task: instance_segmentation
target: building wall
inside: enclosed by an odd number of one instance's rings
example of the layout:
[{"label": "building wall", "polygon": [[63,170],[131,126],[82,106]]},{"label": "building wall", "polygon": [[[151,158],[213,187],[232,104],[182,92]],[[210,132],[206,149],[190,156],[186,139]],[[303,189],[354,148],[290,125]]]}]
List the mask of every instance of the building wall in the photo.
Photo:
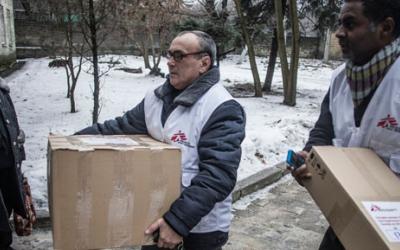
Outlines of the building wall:
[{"label": "building wall", "polygon": [[14,24],[13,4],[12,0],[0,0],[0,70],[5,67],[6,67],[15,62],[16,58],[15,33]]},{"label": "building wall", "polygon": [[[46,15],[38,15],[32,14],[28,17],[24,17],[22,12],[17,14],[17,18],[15,19],[16,31],[17,57],[20,58],[53,56],[58,55],[63,55],[65,50],[64,46],[66,42],[64,28],[55,24],[50,20],[46,20]],[[106,36],[106,40],[100,45],[99,52],[102,54],[133,54],[137,55],[139,52],[121,31],[114,29]],[[77,44],[84,42],[81,34],[79,28],[75,28],[77,29],[74,35],[74,42]]]},{"label": "building wall", "polygon": [[[300,49],[299,56],[302,58],[322,58],[323,54],[323,48],[321,44],[321,40],[320,37],[312,37],[300,36]],[[268,33],[261,37],[253,38],[255,52],[257,56],[268,56],[270,52],[271,47],[272,37],[273,36],[272,32],[268,32]],[[287,34],[285,38],[287,43],[286,47],[288,56],[291,52],[291,34]]]},{"label": "building wall", "polygon": [[[35,58],[40,57],[53,56],[62,54],[62,47],[65,43],[65,35],[61,27],[56,27],[46,22],[42,22],[23,19],[16,19],[17,55],[18,58]],[[100,53],[109,54],[121,54],[140,55],[139,51],[132,42],[128,41],[125,35],[117,30],[115,30],[107,38],[100,48]],[[323,54],[323,46],[320,45],[320,37],[302,37],[300,41],[301,50],[300,51],[300,57],[309,58],[322,58]],[[261,38],[255,40],[255,45],[256,55],[261,56],[269,55],[270,46],[271,44],[272,34],[268,34]],[[75,33],[75,42],[78,43],[82,42],[79,31]],[[288,36],[288,48],[290,52],[290,36]]]},{"label": "building wall", "polygon": [[330,45],[329,52],[329,59],[332,59],[337,60],[342,58],[342,54],[338,39],[336,37],[334,33],[332,34],[331,35]]},{"label": "building wall", "polygon": [[[42,13],[36,12],[32,12],[27,16],[24,9],[21,4],[15,4],[15,17],[17,54],[17,58],[54,56],[63,54],[63,49],[65,42],[65,35],[62,27],[57,27],[52,20],[50,15],[45,11]],[[313,29],[311,20],[304,19],[301,26],[300,53],[300,57],[311,58],[322,58],[324,54],[324,41],[317,32]],[[140,53],[135,44],[130,41],[122,31],[114,30],[107,36],[107,40],[102,45],[99,52],[102,54],[130,54],[139,55]],[[269,54],[272,32],[270,31],[260,38],[255,38],[255,48],[257,56],[265,56]],[[82,41],[78,30],[74,36],[75,43],[80,44]],[[289,52],[291,48],[290,41],[290,34],[287,35],[288,48]],[[340,51],[338,56],[332,56],[332,58],[340,58]],[[338,48],[332,46],[332,49]],[[331,53],[337,54],[337,51]]]}]

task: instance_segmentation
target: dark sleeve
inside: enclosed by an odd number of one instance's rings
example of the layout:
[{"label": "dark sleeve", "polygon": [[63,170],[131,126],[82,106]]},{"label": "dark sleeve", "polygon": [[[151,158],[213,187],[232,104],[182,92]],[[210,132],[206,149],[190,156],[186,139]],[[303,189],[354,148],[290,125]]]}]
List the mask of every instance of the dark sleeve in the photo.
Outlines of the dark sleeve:
[{"label": "dark sleeve", "polygon": [[176,201],[171,206],[170,210],[164,215],[164,219],[176,232],[182,236],[187,236],[192,228],[199,223],[200,219],[210,212],[216,203],[224,200],[232,191],[236,183],[237,175],[237,169],[239,165],[241,157],[241,143],[245,136],[245,124],[246,120],[244,111],[240,104],[234,100],[230,100],[220,105],[213,113],[203,128],[198,145],[199,163],[199,173],[191,180],[191,185],[184,190]]},{"label": "dark sleeve", "polygon": [[312,130],[310,131],[309,138],[303,150],[306,151],[310,151],[312,146],[332,145],[332,139],[335,137],[334,132],[331,111],[330,113],[329,106],[329,90],[322,101],[320,115]]},{"label": "dark sleeve", "polygon": [[125,113],[122,117],[118,117],[112,120],[105,121],[103,124],[98,123],[88,127],[75,133],[76,135],[95,134],[111,135],[122,134],[147,134],[147,129],[145,121],[144,106],[144,98],[137,106]]}]

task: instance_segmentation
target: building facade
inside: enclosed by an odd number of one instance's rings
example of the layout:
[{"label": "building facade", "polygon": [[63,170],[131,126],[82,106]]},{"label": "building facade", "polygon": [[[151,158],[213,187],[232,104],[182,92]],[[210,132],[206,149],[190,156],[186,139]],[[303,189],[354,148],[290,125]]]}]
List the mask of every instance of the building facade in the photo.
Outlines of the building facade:
[{"label": "building facade", "polygon": [[16,58],[15,32],[14,24],[13,0],[0,0],[0,71],[5,68],[6,68],[16,62]]}]

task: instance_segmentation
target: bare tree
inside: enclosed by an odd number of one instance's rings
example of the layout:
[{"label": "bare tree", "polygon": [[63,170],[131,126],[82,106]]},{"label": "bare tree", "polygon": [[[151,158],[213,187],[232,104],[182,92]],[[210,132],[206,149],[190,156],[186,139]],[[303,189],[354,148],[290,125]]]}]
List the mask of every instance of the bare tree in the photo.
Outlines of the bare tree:
[{"label": "bare tree", "polygon": [[[216,59],[217,66],[219,66],[220,60],[224,57],[229,53],[234,51],[236,49],[231,45],[231,41],[235,39],[235,34],[232,26],[228,25],[228,18],[230,14],[227,7],[229,1],[225,0],[198,0],[199,4],[202,6],[202,10],[196,12],[196,15],[206,15],[200,19],[204,22],[198,22],[202,24],[200,28],[201,29],[211,35],[216,43],[217,49],[217,61]],[[199,18],[196,19],[199,20]]]},{"label": "bare tree", "polygon": [[268,92],[272,91],[271,90],[272,83],[275,67],[278,51],[277,31],[277,30],[278,29],[274,28],[272,41],[271,42],[271,46],[270,50],[269,59],[266,76],[263,87],[263,91]]},{"label": "bare tree", "polygon": [[299,22],[297,12],[297,4],[296,0],[289,0],[289,12],[292,35],[291,38],[291,42],[292,48],[291,52],[290,73],[290,80],[287,91],[284,96],[284,103],[290,106],[294,106],[296,103],[297,81],[297,76],[299,60],[300,45],[300,41]]},{"label": "bare tree", "polygon": [[255,58],[255,53],[253,43],[251,39],[250,40],[250,35],[247,29],[247,22],[246,18],[243,14],[242,9],[242,4],[240,0],[235,0],[235,4],[237,13],[238,15],[242,33],[242,35],[246,44],[248,49],[248,53],[251,69],[253,77],[255,89],[255,96],[258,97],[262,97],[262,90],[261,83],[259,75]]},{"label": "bare tree", "polygon": [[289,11],[291,24],[292,38],[292,46],[290,68],[287,60],[286,43],[284,35],[283,14],[283,8],[281,0],[275,0],[275,11],[277,26],[277,38],[281,65],[283,85],[284,91],[284,99],[283,103],[290,106],[294,106],[296,103],[297,74],[298,63],[299,57],[299,29],[297,13],[297,7],[296,0],[289,0]]},{"label": "bare tree", "polygon": [[115,12],[116,5],[118,2],[110,0],[78,0],[79,6],[79,10],[81,14],[81,31],[85,41],[91,53],[91,61],[93,69],[94,84],[93,91],[93,103],[92,122],[93,124],[97,123],[100,111],[100,105],[99,101],[100,95],[100,77],[101,77],[99,69],[99,48],[106,38],[111,32],[115,26],[111,20],[112,17]]},{"label": "bare tree", "polygon": [[[263,91],[270,92],[271,90],[272,82],[275,69],[276,61],[278,54],[278,41],[276,23],[276,19],[274,23],[273,36],[271,42],[269,57],[268,56],[269,60],[265,79],[263,87]],[[263,15],[268,15],[265,17],[270,23],[272,20],[273,13],[270,12],[270,6],[266,5],[264,5],[269,11]],[[281,0],[282,2],[282,6],[286,6],[286,4],[287,0]],[[282,8],[283,13],[281,14],[285,15],[286,8]],[[273,4],[271,0],[268,4]],[[275,8],[274,4],[272,8]]]},{"label": "bare tree", "polygon": [[[145,68],[150,69],[150,74],[155,75],[160,75],[161,73],[159,66],[162,54],[165,50],[166,41],[171,39],[171,32],[173,25],[177,23],[181,14],[180,10],[183,4],[181,0],[166,1],[156,0],[138,0],[134,1],[125,1],[121,8],[119,17],[121,26],[127,37],[139,47],[144,60]],[[152,59],[150,62],[150,56]]]},{"label": "bare tree", "polygon": [[[67,11],[66,21],[65,28],[66,42],[67,44],[66,49],[67,49],[66,53],[67,65],[66,69],[67,75],[67,79],[71,79],[71,85],[69,93],[71,112],[72,113],[76,112],[75,101],[75,91],[78,79],[81,72],[82,67],[84,48],[84,44],[82,40],[80,44],[77,44],[78,48],[74,46],[74,36],[72,12],[70,0],[65,0]],[[75,51],[79,57],[77,65],[74,65],[73,56]]]},{"label": "bare tree", "polygon": [[[63,56],[61,61],[57,61],[62,65],[59,66],[64,66],[66,72],[67,84],[67,97],[70,101],[70,113],[76,113],[75,91],[79,76],[81,72],[83,60],[84,48],[84,44],[82,40],[76,44],[75,35],[77,32],[77,26],[79,21],[77,17],[78,17],[73,11],[77,6],[77,2],[73,0],[64,0],[60,1],[54,0],[49,0],[48,2],[51,12],[55,15],[57,24],[60,24],[64,31],[65,39],[65,45],[61,48]],[[78,56],[78,60],[77,64],[74,63],[74,55]]]}]

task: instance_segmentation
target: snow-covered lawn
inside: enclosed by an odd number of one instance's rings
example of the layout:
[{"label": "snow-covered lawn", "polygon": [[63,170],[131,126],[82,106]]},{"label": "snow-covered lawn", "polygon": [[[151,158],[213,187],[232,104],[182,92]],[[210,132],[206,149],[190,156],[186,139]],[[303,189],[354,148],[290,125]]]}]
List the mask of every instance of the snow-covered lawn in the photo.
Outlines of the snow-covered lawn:
[{"label": "snow-covered lawn", "polygon": [[[23,165],[23,170],[30,180],[34,198],[39,208],[47,210],[47,158],[47,137],[49,133],[69,135],[91,124],[92,100],[92,76],[84,71],[80,77],[76,91],[76,99],[77,113],[69,113],[69,101],[66,97],[66,89],[65,70],[61,68],[49,68],[48,63],[52,60],[45,58],[41,59],[29,59],[23,68],[6,79],[11,88],[11,94],[17,111],[20,124],[26,135],[26,147],[27,159]],[[290,148],[297,150],[301,149],[307,138],[310,129],[318,117],[320,104],[329,86],[329,81],[333,66],[327,65],[318,60],[301,60],[299,72],[297,104],[294,108],[282,105],[282,85],[280,68],[276,69],[272,87],[274,91],[272,95],[266,95],[262,98],[246,97],[236,99],[243,105],[247,115],[246,138],[242,145],[243,151],[241,164],[239,170],[239,179],[243,178],[284,160],[286,152]],[[148,89],[163,83],[164,78],[148,76],[146,71],[142,74],[132,74],[113,69],[102,78],[101,99],[101,112],[99,120],[103,121],[121,115],[139,103]],[[245,63],[237,66],[238,56],[230,56],[221,63],[221,79],[226,87],[253,82],[249,64]],[[125,67],[136,68],[144,66],[141,58],[132,56],[113,56],[113,59],[121,62],[116,68]],[[267,59],[258,57],[258,62],[261,79],[265,79]],[[161,61],[163,71],[167,73],[166,60]],[[112,57],[108,56],[100,61],[109,61]],[[87,71],[88,64],[84,66]],[[106,63],[101,65],[106,68]]]}]

